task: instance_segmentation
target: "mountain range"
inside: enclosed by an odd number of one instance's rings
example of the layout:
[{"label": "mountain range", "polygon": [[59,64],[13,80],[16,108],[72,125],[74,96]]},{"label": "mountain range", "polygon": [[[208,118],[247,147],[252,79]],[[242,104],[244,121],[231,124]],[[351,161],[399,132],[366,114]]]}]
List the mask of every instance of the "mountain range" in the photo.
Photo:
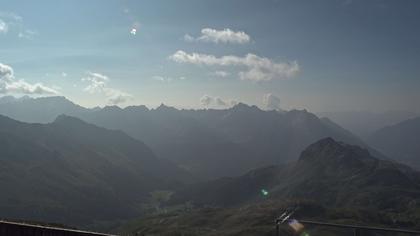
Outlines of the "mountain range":
[{"label": "mountain range", "polygon": [[218,110],[209,109],[199,110],[180,110],[163,105],[155,109],[149,109],[144,106],[131,106],[123,109],[116,106],[108,106],[101,109],[87,109],[76,105],[63,97],[51,97],[49,98],[23,99],[12,102],[0,104],[0,113],[25,122],[41,122],[46,123],[63,113],[102,127],[121,130],[149,146],[158,157],[174,162],[180,167],[192,173],[201,179],[210,179],[219,177],[240,175],[251,169],[264,166],[289,162],[297,159],[301,151],[309,144],[325,137],[332,137],[338,140],[357,145],[368,147],[360,139],[327,118],[321,119],[306,110],[276,111],[264,111],[255,106],[251,106],[240,103],[230,109]]},{"label": "mountain range", "polygon": [[[178,109],[163,105],[153,109],[142,106],[91,108],[80,107],[63,97],[29,98],[1,97],[0,105],[0,185],[4,191],[0,198],[0,211],[3,218],[55,222],[92,229],[106,229],[141,215],[140,221],[116,230],[120,232],[145,232],[164,235],[163,231],[173,230],[194,235],[230,235],[239,235],[272,234],[272,226],[268,225],[291,201],[305,206],[300,213],[302,217],[329,220],[348,220],[354,222],[367,216],[372,224],[418,227],[420,206],[420,174],[412,168],[416,166],[419,119],[412,119],[377,131],[365,142],[328,118],[320,118],[306,110],[268,111],[240,103],[229,109],[218,110],[212,109],[192,110]],[[246,228],[241,226],[240,219],[249,222]],[[410,167],[393,160],[411,163]],[[167,228],[156,222],[167,222]]]},{"label": "mountain range", "polygon": [[145,142],[159,157],[170,160],[189,171],[196,174],[205,179],[239,175],[253,168],[288,162],[296,159],[305,146],[321,138],[330,136],[340,140],[359,145],[365,145],[358,138],[326,119],[322,120],[307,111],[294,110],[282,113],[275,111],[263,111],[256,107],[243,104],[238,104],[232,108],[224,110],[180,110],[162,105],[155,109],[150,110],[144,107],[130,107],[123,109],[115,107],[107,107],[96,112],[84,114],[82,118],[88,122],[105,127],[122,130],[133,137]]},{"label": "mountain range", "polygon": [[78,105],[70,101],[64,97],[57,96],[49,97],[44,97],[34,98],[27,96],[25,96],[18,98],[11,96],[4,96],[0,98],[0,114],[10,117],[10,118],[24,122],[33,123],[48,123],[52,122],[60,115],[65,114],[75,116],[79,116],[75,114],[79,114],[87,112],[95,109],[88,109]]}]

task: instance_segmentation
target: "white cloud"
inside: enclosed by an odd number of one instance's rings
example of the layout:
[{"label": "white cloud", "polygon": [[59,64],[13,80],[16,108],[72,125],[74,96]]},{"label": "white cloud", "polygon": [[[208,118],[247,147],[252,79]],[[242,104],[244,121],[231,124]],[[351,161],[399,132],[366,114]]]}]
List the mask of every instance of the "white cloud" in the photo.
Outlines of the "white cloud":
[{"label": "white cloud", "polygon": [[37,33],[38,32],[31,30],[24,30],[20,32],[19,31],[18,37],[22,39],[33,39],[35,35],[36,37]]},{"label": "white cloud", "polygon": [[14,71],[12,67],[11,66],[0,63],[0,80],[3,81],[11,82],[13,80],[14,76]]},{"label": "white cloud", "polygon": [[276,79],[285,79],[293,77],[299,72],[299,64],[295,61],[286,63],[274,62],[268,58],[260,57],[254,54],[248,54],[244,57],[240,57],[231,55],[219,57],[213,56],[215,55],[194,53],[189,54],[181,50],[179,50],[168,58],[178,63],[186,63],[198,65],[215,66],[232,66],[245,67],[247,70],[241,70],[238,74],[241,80],[268,81]]},{"label": "white cloud", "polygon": [[8,31],[9,26],[8,25],[7,23],[0,19],[0,33],[3,34],[7,33]]},{"label": "white cloud", "polygon": [[0,34],[4,34],[9,33],[15,35],[17,35],[18,38],[23,39],[31,39],[38,34],[36,31],[28,29],[25,27],[24,22],[22,17],[12,12],[0,12]]},{"label": "white cloud", "polygon": [[211,103],[212,105],[214,98],[208,95],[205,95],[201,97],[200,100],[201,105],[206,106],[204,107],[208,107]]},{"label": "white cloud", "polygon": [[280,98],[270,93],[263,95],[263,104],[266,109],[273,110],[281,110],[281,102]]},{"label": "white cloud", "polygon": [[175,80],[186,80],[186,77],[183,76],[179,77],[167,77],[161,76],[155,75],[157,76],[153,76],[152,79],[158,81],[165,82],[169,83]]},{"label": "white cloud", "polygon": [[116,89],[109,88],[105,88],[104,91],[106,95],[108,98],[108,102],[114,105],[127,102],[128,101],[132,99],[133,99],[133,97],[132,95],[121,91]]},{"label": "white cloud", "polygon": [[61,74],[62,77],[67,77],[67,73],[63,72]]},{"label": "white cloud", "polygon": [[188,42],[199,41],[207,42],[220,43],[235,43],[242,44],[250,42],[250,36],[244,32],[242,31],[236,31],[236,32],[228,28],[222,30],[218,30],[209,28],[203,28],[201,31],[201,35],[196,38],[188,34],[184,34],[184,40]]},{"label": "white cloud", "polygon": [[12,67],[8,65],[0,63],[0,93],[4,94],[8,93],[23,94],[57,94],[57,91],[52,88],[45,86],[41,83],[30,84],[22,79],[16,80],[14,75],[14,71]]},{"label": "white cloud", "polygon": [[87,77],[82,78],[82,81],[90,82],[90,84],[84,89],[85,91],[94,94],[92,93],[102,92],[106,85],[109,79],[107,76],[97,73],[88,72],[87,75]]},{"label": "white cloud", "polygon": [[184,40],[188,42],[192,42],[195,41],[195,38],[188,34],[185,34],[184,36]]},{"label": "white cloud", "polygon": [[19,80],[8,84],[6,84],[6,89],[7,93],[26,94],[57,94],[58,92],[52,88],[47,87],[45,86],[41,83],[30,84],[26,82],[23,80]]},{"label": "white cloud", "polygon": [[203,95],[200,99],[200,104],[203,106],[207,108],[211,107],[218,108],[236,105],[238,102],[234,100],[225,100],[219,97],[215,97],[208,95]]},{"label": "white cloud", "polygon": [[99,73],[89,72],[88,72],[86,77],[82,78],[82,82],[83,81],[91,83],[85,87],[84,90],[85,91],[92,94],[97,93],[104,94],[107,98],[109,103],[114,105],[126,102],[132,99],[133,97],[132,95],[117,89],[111,88],[108,85],[109,80],[110,80],[108,76]]}]

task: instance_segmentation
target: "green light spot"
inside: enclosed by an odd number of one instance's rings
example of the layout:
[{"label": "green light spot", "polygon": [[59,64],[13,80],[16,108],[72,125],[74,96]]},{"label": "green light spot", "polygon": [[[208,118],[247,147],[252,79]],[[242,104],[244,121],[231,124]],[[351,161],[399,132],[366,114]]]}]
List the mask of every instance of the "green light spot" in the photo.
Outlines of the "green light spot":
[{"label": "green light spot", "polygon": [[269,194],[267,190],[263,189],[262,188],[261,192],[263,196],[267,196]]}]

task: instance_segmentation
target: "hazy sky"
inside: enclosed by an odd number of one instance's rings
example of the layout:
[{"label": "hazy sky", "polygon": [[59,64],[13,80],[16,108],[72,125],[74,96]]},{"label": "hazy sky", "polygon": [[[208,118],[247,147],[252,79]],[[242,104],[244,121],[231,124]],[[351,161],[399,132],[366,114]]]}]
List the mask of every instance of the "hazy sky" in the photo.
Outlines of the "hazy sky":
[{"label": "hazy sky", "polygon": [[62,95],[82,105],[89,106],[113,104],[124,106],[132,104],[143,104],[154,106],[163,103],[179,107],[226,107],[239,101],[260,106],[307,109],[314,111],[355,110],[420,110],[420,0],[371,0],[301,1],[297,0],[281,1],[210,0],[206,1],[190,0],[165,1],[69,0],[10,1],[0,0],[0,94],[21,94]]}]

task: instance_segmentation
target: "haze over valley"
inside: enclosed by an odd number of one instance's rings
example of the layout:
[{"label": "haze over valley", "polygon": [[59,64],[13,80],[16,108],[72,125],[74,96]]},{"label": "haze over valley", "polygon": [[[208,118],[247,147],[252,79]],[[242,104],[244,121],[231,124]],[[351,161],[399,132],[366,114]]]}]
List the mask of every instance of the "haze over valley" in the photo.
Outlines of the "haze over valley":
[{"label": "haze over valley", "polygon": [[420,58],[420,1],[350,0],[293,1],[289,0],[216,0],[136,1],[132,0],[88,1],[0,1],[0,234],[73,235],[99,235],[94,232],[128,236],[184,235],[211,236],[297,235],[301,236],[400,235],[391,232],[403,231],[420,234]]}]

